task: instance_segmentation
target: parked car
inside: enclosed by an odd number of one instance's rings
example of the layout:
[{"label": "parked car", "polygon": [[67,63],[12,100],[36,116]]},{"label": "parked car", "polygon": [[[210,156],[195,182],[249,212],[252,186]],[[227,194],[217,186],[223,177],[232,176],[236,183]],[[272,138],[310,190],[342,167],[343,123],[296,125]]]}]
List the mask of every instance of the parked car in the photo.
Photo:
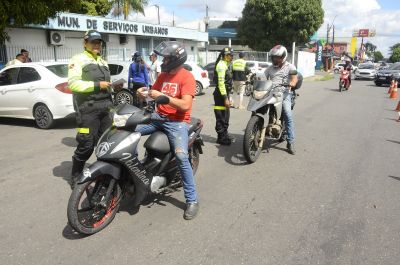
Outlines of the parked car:
[{"label": "parked car", "polygon": [[215,85],[214,80],[214,74],[215,62],[213,62],[208,64],[204,67],[205,69],[208,73],[208,75],[210,82],[211,85]]},{"label": "parked car", "polygon": [[247,59],[246,63],[246,67],[250,70],[251,73],[255,73],[257,79],[262,79],[266,76],[264,74],[266,69],[273,64],[268,62],[252,61],[248,61]]},{"label": "parked car", "polygon": [[38,127],[42,129],[50,129],[54,124],[54,120],[64,118],[73,114],[74,112],[71,90],[67,87],[68,64],[51,62],[40,62],[35,63],[29,63],[14,65],[3,68],[0,72],[0,116],[5,117],[33,119]]},{"label": "parked car", "polygon": [[377,86],[381,86],[383,84],[390,84],[392,79],[392,76],[397,79],[399,80],[400,78],[400,63],[394,63],[396,64],[392,64],[388,69],[378,70],[376,73],[376,75],[374,81]]},{"label": "parked car", "polygon": [[355,72],[355,79],[374,79],[376,74],[376,72],[375,67],[373,63],[362,63],[358,65],[358,68]]},{"label": "parked car", "polygon": [[108,64],[110,71],[111,78],[111,82],[114,82],[120,79],[123,79],[127,81],[123,84],[123,89],[119,91],[114,94],[114,101],[116,105],[128,103],[126,104],[132,104],[133,102],[133,96],[132,92],[128,89],[128,81],[129,67],[132,62],[114,61],[109,61]]},{"label": "parked car", "polygon": [[210,81],[208,76],[208,72],[199,65],[194,62],[186,62],[183,66],[184,68],[192,73],[196,81],[196,90],[195,95],[198,96],[202,94],[203,94],[203,90],[208,88],[210,85]]}]

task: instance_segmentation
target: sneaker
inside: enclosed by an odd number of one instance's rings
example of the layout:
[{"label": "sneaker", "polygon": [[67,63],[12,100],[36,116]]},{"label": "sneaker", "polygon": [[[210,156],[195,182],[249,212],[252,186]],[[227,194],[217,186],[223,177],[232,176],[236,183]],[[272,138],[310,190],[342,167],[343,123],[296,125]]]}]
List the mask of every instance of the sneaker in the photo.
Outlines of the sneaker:
[{"label": "sneaker", "polygon": [[288,143],[287,145],[288,153],[294,155],[295,155],[296,151],[295,152],[294,144],[292,143]]},{"label": "sneaker", "polygon": [[184,212],[183,218],[186,220],[190,220],[196,217],[198,213],[199,209],[199,205],[198,202],[189,202],[191,203],[186,203],[186,208]]}]

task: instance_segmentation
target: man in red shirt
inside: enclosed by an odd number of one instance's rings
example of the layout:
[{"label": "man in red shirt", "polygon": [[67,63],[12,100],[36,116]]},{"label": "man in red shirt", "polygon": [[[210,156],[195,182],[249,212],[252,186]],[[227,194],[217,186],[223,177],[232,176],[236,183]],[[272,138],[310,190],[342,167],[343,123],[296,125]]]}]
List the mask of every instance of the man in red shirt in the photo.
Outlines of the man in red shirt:
[{"label": "man in red shirt", "polygon": [[181,43],[174,41],[166,41],[161,43],[155,48],[154,52],[163,57],[163,62],[161,65],[161,73],[158,77],[151,90],[147,91],[145,87],[138,89],[139,96],[143,99],[148,96],[154,99],[161,95],[165,95],[169,97],[169,104],[163,105],[158,105],[156,113],[153,114],[155,119],[163,121],[155,121],[148,125],[144,125],[138,126],[136,130],[143,135],[147,135],[159,130],[163,131],[167,135],[171,148],[174,152],[182,178],[186,207],[183,217],[187,220],[193,219],[197,215],[199,208],[196,189],[191,165],[189,161],[188,150],[188,132],[196,83],[192,74],[182,67],[187,58],[187,54],[184,47]]}]

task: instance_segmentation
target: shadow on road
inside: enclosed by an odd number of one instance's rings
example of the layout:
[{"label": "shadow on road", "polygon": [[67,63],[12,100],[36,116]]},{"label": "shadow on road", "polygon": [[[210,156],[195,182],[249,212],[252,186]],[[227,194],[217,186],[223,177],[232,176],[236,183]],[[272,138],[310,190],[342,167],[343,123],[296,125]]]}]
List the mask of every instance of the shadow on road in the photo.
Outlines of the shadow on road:
[{"label": "shadow on road", "polygon": [[4,117],[0,118],[0,124],[5,125],[17,126],[24,127],[36,127],[35,124],[34,120],[23,119],[9,118],[2,118]]},{"label": "shadow on road", "polygon": [[387,139],[386,141],[398,144],[400,144],[400,141],[389,140]]},{"label": "shadow on road", "polygon": [[76,240],[85,238],[89,236],[90,235],[85,235],[77,233],[79,232],[74,231],[72,227],[67,223],[62,232],[62,236],[67,239],[72,240]]},{"label": "shadow on road", "polygon": [[389,175],[388,177],[389,177],[396,180],[400,181],[400,177],[393,176]]},{"label": "shadow on road", "polygon": [[77,142],[75,138],[73,137],[64,137],[61,141],[61,143],[69,147],[77,147]]}]

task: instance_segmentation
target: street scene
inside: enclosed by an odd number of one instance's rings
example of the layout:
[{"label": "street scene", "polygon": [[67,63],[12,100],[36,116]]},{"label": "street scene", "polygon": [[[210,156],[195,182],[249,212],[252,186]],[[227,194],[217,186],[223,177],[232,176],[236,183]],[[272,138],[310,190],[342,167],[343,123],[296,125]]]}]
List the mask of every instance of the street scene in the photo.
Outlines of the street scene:
[{"label": "street scene", "polygon": [[400,98],[398,94],[400,75],[400,42],[396,27],[400,4],[382,0],[360,1],[276,0],[208,2],[204,1],[184,1],[72,0],[68,2],[36,0],[34,4],[7,1],[0,12],[5,19],[0,22],[0,164],[0,264],[207,264],[398,264],[400,240],[400,208],[399,204],[400,178],[398,157],[400,144]]}]

